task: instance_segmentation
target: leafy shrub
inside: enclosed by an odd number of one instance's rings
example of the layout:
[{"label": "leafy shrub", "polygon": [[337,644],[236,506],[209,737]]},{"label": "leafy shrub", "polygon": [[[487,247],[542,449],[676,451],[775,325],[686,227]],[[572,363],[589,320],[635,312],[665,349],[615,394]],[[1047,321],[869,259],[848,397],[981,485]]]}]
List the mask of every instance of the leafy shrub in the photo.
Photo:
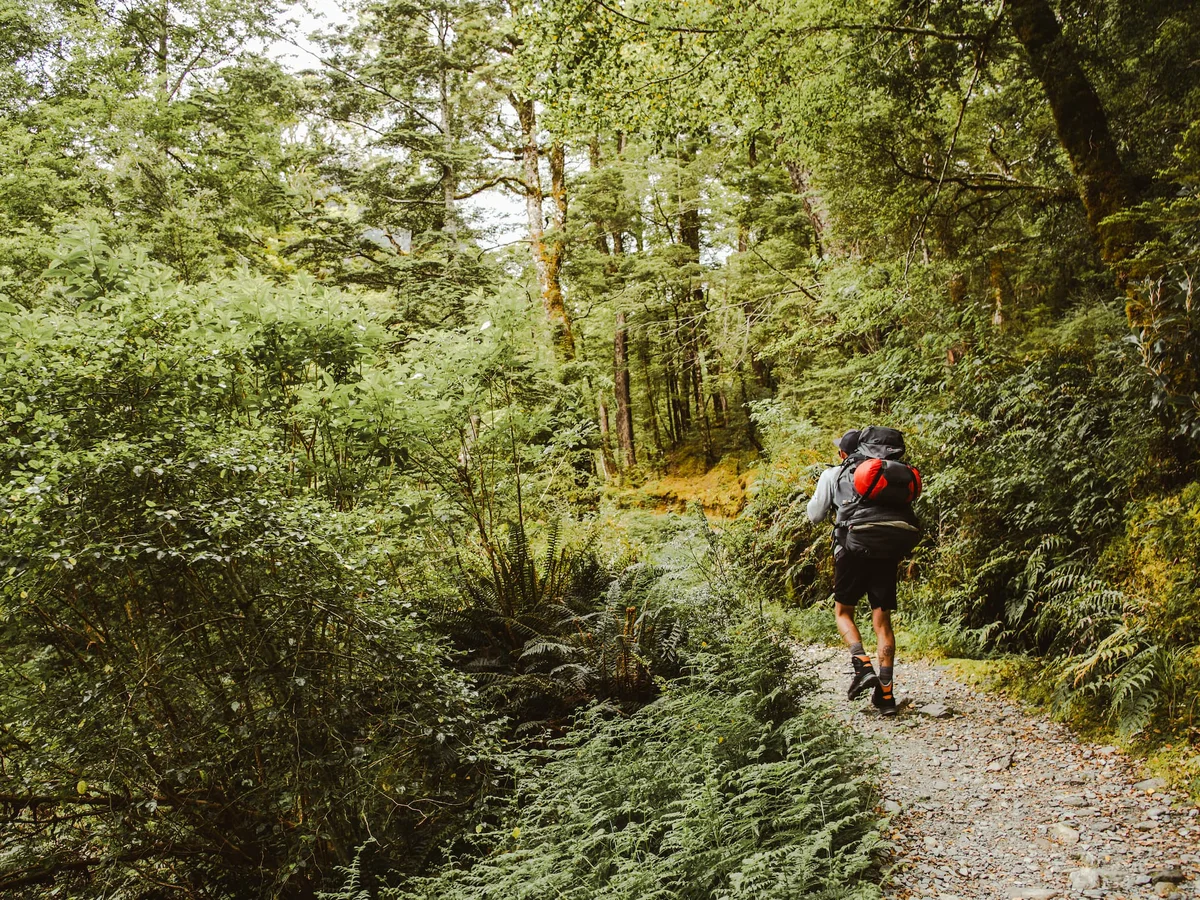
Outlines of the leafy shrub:
[{"label": "leafy shrub", "polygon": [[[8,785],[9,840],[0,886],[49,882],[73,871],[126,896],[154,895],[156,882],[247,897],[300,895],[332,874],[374,830],[388,835],[387,856],[401,860],[419,850],[434,825],[465,800],[454,775],[472,768],[467,758],[481,733],[471,686],[449,666],[437,639],[407,615],[394,594],[368,577],[359,560],[322,521],[332,512],[318,503],[285,503],[253,484],[214,496],[204,489],[217,480],[214,463],[203,459],[186,479],[190,455],[184,449],[176,466],[162,467],[167,485],[133,474],[140,456],[106,455],[101,485],[88,476],[63,480],[32,521],[5,516],[14,580],[5,603],[4,754],[18,775]],[[59,536],[50,545],[40,541],[42,527]]]},{"label": "leafy shrub", "polygon": [[677,676],[682,663],[683,643],[686,637],[685,612],[669,599],[654,591],[662,572],[655,566],[634,564],[611,582],[599,609],[578,618],[579,638],[584,658],[577,671],[592,695],[598,698],[623,702],[645,700],[657,693],[659,679]]},{"label": "leafy shrub", "polygon": [[757,592],[779,602],[791,605],[810,606],[827,598],[832,592],[832,560],[830,536],[831,530],[827,524],[814,525],[808,518],[806,508],[816,482],[816,469],[810,469],[810,473],[780,491],[761,491],[741,522],[731,529],[727,539],[735,555],[758,580]]},{"label": "leafy shrub", "polygon": [[[43,308],[0,310],[0,408],[5,409],[0,450],[0,557],[3,561],[0,748],[7,765],[3,812],[8,839],[0,866],[0,888],[36,892],[57,881],[88,880],[92,889],[128,897],[159,895],[167,886],[209,895],[254,898],[311,894],[376,831],[387,858],[415,863],[441,827],[465,807],[479,776],[477,743],[488,741],[470,682],[450,666],[441,643],[378,570],[385,548],[366,516],[345,511],[349,478],[332,491],[308,474],[287,425],[261,410],[285,408],[281,382],[256,375],[250,351],[259,319],[232,310],[252,298],[314,313],[313,347],[360,333],[343,298],[300,286],[224,280],[228,295],[214,301],[211,284],[178,290],[162,272],[127,256],[98,254],[94,273],[78,258]],[[316,352],[305,377],[327,384]],[[249,385],[257,385],[271,402],[248,402]]]},{"label": "leafy shrub", "polygon": [[811,524],[805,511],[825,460],[833,454],[815,449],[823,436],[811,423],[796,420],[778,401],[762,401],[754,404],[753,419],[760,428],[765,450],[769,453],[771,464],[754,485],[755,494],[740,518],[728,526],[721,538],[743,576],[750,594],[789,605],[810,606],[832,594],[832,571],[828,526]]}]

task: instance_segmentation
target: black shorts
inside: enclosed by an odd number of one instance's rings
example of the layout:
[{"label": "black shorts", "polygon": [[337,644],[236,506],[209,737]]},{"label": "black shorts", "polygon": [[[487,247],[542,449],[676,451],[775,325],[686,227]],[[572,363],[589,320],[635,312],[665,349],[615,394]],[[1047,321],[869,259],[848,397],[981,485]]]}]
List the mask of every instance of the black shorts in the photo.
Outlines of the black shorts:
[{"label": "black shorts", "polygon": [[865,593],[872,609],[897,610],[897,571],[899,559],[876,559],[857,555],[848,551],[844,551],[834,558],[834,597],[837,602],[847,606],[854,606]]}]

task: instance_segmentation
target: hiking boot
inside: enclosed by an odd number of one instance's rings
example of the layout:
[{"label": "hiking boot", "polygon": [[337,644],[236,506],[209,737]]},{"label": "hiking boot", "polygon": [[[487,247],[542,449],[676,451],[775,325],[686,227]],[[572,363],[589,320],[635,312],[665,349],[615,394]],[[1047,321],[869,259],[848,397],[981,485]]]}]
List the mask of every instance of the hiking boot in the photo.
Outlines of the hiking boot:
[{"label": "hiking boot", "polygon": [[872,693],[871,701],[874,707],[878,709],[882,716],[895,716],[897,712],[897,705],[894,696],[892,683],[885,684],[877,680],[876,684]]},{"label": "hiking boot", "polygon": [[862,694],[867,689],[873,687],[878,688],[880,682],[870,662],[864,662],[856,656],[851,658],[854,670],[854,674],[847,691],[847,698],[852,701]]}]

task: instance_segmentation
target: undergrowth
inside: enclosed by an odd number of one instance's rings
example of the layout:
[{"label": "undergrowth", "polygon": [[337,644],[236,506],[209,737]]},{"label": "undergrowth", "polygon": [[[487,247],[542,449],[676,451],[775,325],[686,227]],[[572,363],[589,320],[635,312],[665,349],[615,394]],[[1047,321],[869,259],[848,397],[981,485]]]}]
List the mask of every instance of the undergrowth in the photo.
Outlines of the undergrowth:
[{"label": "undergrowth", "polygon": [[[655,677],[656,699],[633,707],[618,694],[598,694],[594,703],[577,708],[568,729],[535,741],[512,741],[491,759],[493,789],[479,797],[472,817],[443,843],[439,865],[384,888],[366,887],[365,860],[345,868],[344,888],[326,900],[433,900],[551,897],[582,900],[631,898],[820,898],[824,900],[868,900],[879,897],[878,866],[884,846],[873,769],[856,737],[809,703],[814,681],[797,671],[786,632],[759,611],[721,537],[701,515],[660,517],[652,541],[638,549],[639,560],[613,581],[607,595],[613,603],[638,595],[641,607],[669,601],[689,627],[678,648],[679,675]],[[627,534],[608,541],[623,546]]]},{"label": "undergrowth", "polygon": [[520,898],[760,898],[871,898],[881,896],[872,879],[876,851],[882,847],[871,771],[852,738],[803,701],[811,685],[789,673],[790,652],[777,633],[755,622],[734,627],[696,657],[690,675],[670,688],[658,701],[627,717],[608,705],[595,706],[579,719],[577,729],[549,749],[510,759],[518,785],[505,808],[479,822],[456,845],[456,856],[438,872],[385,894],[390,900]]}]

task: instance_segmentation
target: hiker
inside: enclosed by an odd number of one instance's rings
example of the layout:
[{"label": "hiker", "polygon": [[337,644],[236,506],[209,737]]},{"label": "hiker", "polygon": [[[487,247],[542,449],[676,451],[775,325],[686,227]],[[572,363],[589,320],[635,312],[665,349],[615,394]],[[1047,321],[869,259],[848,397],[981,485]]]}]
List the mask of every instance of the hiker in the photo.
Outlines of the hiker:
[{"label": "hiker", "polygon": [[[900,559],[914,547],[921,534],[910,505],[920,493],[920,474],[899,459],[905,452],[903,435],[894,429],[873,426],[847,432],[835,442],[841,462],[822,473],[806,511],[813,524],[834,515],[834,591],[836,624],[851,653],[853,676],[846,695],[851,701],[872,687],[871,703],[886,717],[897,714],[893,685],[895,641],[890,616],[897,606],[897,570]],[[865,594],[871,607],[880,668],[876,674],[854,619],[856,602]]]}]

